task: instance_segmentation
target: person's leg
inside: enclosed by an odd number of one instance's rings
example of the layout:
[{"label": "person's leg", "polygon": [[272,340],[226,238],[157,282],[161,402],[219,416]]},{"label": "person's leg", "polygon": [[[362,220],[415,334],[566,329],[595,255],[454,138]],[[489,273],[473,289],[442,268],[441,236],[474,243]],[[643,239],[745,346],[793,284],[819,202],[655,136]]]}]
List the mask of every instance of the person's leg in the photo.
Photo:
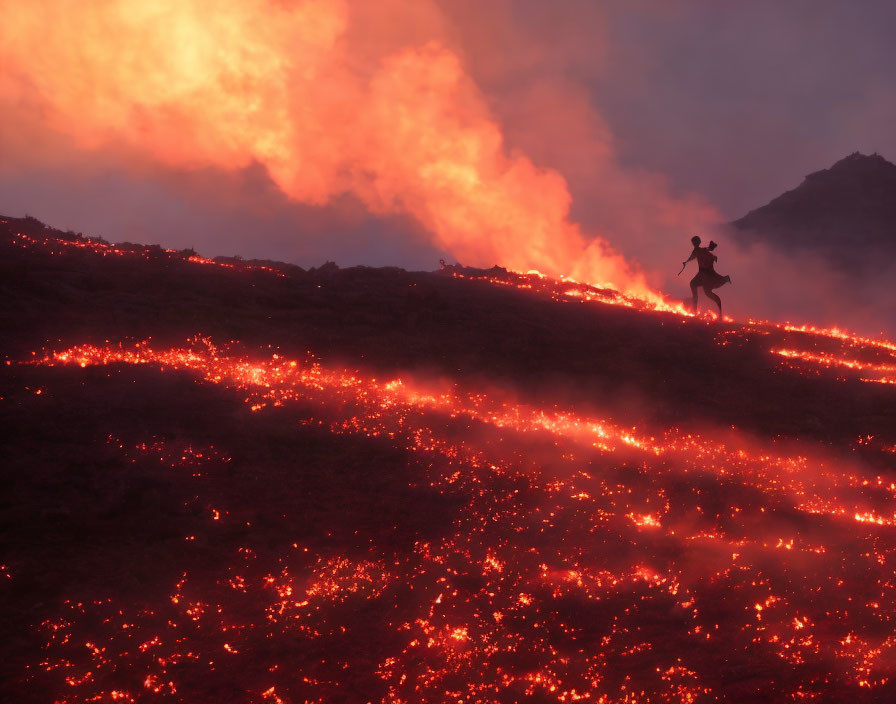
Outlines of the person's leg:
[{"label": "person's leg", "polygon": [[710,290],[704,287],[704,292],[707,297],[711,300],[715,302],[718,307],[719,314],[719,318],[723,317],[722,316],[722,312],[721,299],[715,294]]},{"label": "person's leg", "polygon": [[695,314],[697,312],[698,302],[698,288],[695,282],[691,280],[690,286],[692,293],[692,309]]}]

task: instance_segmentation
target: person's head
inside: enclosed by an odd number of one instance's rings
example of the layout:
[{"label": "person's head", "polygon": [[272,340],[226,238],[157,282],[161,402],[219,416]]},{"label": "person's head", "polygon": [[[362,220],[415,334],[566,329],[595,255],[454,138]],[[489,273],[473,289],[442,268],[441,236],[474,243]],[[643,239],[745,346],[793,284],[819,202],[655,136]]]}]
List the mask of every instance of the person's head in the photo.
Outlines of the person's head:
[{"label": "person's head", "polygon": [[714,250],[718,245],[714,241],[710,241],[708,248],[710,251]]},{"label": "person's head", "polygon": [[696,235],[691,238],[691,240],[692,244],[696,247],[700,245],[701,243],[701,238]]}]

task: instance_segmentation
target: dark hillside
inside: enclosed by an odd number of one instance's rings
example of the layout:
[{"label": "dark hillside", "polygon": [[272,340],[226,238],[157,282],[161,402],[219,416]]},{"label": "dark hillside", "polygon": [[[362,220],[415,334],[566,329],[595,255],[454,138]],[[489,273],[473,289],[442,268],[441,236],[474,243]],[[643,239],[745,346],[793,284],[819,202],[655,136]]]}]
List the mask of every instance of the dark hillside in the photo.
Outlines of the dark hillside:
[{"label": "dark hillside", "polygon": [[808,175],[800,185],[732,223],[747,242],[753,239],[777,242],[786,249],[800,248],[820,251],[848,269],[869,270],[881,267],[881,256],[887,261],[896,260],[896,166],[877,154],[867,156],[857,152],[839,161],[829,168]]},{"label": "dark hillside", "polygon": [[[388,375],[411,368],[460,380],[511,386],[524,397],[560,396],[570,403],[612,408],[635,421],[646,417],[668,425],[683,417],[753,429],[765,434],[811,435],[830,440],[852,440],[864,428],[878,432],[896,425],[896,410],[881,407],[881,391],[821,378],[783,372],[779,361],[768,354],[768,339],[739,336],[736,344],[718,344],[727,326],[598,303],[562,302],[529,290],[433,273],[361,267],[341,269],[332,264],[308,271],[282,264],[283,277],[242,261],[243,269],[192,263],[181,253],[167,253],[157,247],[139,247],[139,254],[100,256],[87,247],[62,247],[54,254],[12,243],[13,232],[24,232],[22,222],[7,218],[0,251],[3,305],[0,309],[0,324],[7,332],[7,356],[22,357],[50,342],[153,339],[175,345],[198,333],[220,341],[237,340],[250,349],[271,346],[299,356],[309,350],[329,363],[363,366]],[[31,222],[44,236],[72,237]]]},{"label": "dark hillside", "polygon": [[896,698],[896,343],[836,331],[685,316],[605,289],[508,272],[447,266],[437,272],[322,266],[314,269],[100,241],[46,227],[34,219],[0,218],[0,428],[0,601],[0,701],[71,704],[367,703],[760,702],[826,701],[871,704]]}]

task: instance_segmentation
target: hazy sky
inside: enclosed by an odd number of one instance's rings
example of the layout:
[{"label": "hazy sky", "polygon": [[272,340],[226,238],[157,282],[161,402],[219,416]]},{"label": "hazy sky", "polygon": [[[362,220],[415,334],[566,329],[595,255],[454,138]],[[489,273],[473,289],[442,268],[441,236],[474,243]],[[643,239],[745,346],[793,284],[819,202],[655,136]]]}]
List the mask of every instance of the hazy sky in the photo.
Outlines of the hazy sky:
[{"label": "hazy sky", "polygon": [[[824,168],[853,151],[877,152],[893,161],[896,154],[896,42],[896,4],[887,0],[852,2],[826,0],[674,2],[615,4],[619,9],[611,14],[613,65],[631,67],[632,80],[614,80],[612,74],[592,83],[593,96],[611,122],[625,163],[666,173],[677,189],[695,190],[704,194],[731,220],[799,183],[805,174]],[[665,15],[653,9],[665,4],[680,8]]]},{"label": "hazy sky", "polygon": [[599,263],[612,248],[650,271],[679,258],[691,230],[736,218],[855,150],[896,159],[896,3],[887,0],[854,2],[822,0],[613,0],[519,0],[245,1],[239,9],[207,14],[200,0],[143,3],[107,0],[84,4],[51,0],[0,0],[5,20],[0,37],[0,214],[31,214],[53,225],[117,240],[156,242],[203,252],[283,259],[307,266],[326,261],[436,269],[439,255],[475,264],[508,263],[571,272],[586,258],[585,276],[611,278],[625,266]]}]

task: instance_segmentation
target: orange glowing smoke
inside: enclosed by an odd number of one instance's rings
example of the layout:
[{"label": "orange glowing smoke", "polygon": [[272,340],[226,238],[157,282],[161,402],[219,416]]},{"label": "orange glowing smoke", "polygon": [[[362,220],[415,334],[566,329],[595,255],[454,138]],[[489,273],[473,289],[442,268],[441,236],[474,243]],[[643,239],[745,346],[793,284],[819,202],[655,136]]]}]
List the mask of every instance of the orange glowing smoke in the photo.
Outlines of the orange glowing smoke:
[{"label": "orange glowing smoke", "polygon": [[[433,28],[429,40],[415,32],[410,43],[382,21],[368,30],[369,8],[343,0],[251,0],[220,4],[197,0],[98,0],[86,4],[67,0],[36,0],[26,3],[1,0],[0,57],[5,75],[0,81],[0,108],[29,106],[33,120],[72,138],[80,148],[121,148],[134,160],[147,159],[180,169],[210,168],[237,169],[260,162],[283,192],[299,201],[321,204],[346,191],[357,195],[372,213],[409,213],[429,231],[436,244],[468,264],[501,264],[516,270],[538,269],[595,283],[609,283],[629,293],[650,293],[643,277],[601,239],[589,239],[568,217],[570,196],[565,179],[558,172],[538,167],[523,153],[508,153],[501,130],[480,91],[467,74],[459,54]],[[436,7],[425,0],[413,6],[390,2],[394,24],[412,23],[405,15]],[[386,37],[357,42],[366,31]]]}]

